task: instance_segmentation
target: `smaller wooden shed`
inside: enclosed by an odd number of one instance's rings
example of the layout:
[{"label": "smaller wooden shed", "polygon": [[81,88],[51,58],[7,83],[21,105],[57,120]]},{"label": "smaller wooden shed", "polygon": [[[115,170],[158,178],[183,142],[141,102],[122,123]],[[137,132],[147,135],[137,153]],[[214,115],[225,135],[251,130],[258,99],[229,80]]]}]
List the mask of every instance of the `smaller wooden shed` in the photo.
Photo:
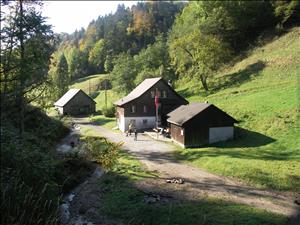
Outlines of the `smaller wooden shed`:
[{"label": "smaller wooden shed", "polygon": [[93,113],[95,112],[95,108],[96,102],[83,91],[80,89],[71,89],[63,95],[58,101],[54,103],[55,108],[59,111],[60,114],[69,115],[73,115],[88,114]]},{"label": "smaller wooden shed", "polygon": [[183,147],[198,147],[204,144],[208,144],[213,143],[220,141],[224,141],[233,138],[234,134],[234,125],[237,121],[226,113],[212,104],[204,103],[191,103],[193,104],[183,105],[168,114],[168,120],[167,120],[170,124],[170,131],[172,139],[177,143]]}]

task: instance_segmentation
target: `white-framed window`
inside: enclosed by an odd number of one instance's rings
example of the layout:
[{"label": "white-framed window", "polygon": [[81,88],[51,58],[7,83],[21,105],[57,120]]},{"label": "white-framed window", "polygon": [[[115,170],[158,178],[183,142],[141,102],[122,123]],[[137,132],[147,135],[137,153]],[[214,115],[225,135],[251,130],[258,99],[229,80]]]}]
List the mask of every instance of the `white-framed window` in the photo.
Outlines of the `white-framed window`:
[{"label": "white-framed window", "polygon": [[143,112],[146,113],[147,113],[147,106],[145,104],[143,107]]},{"label": "white-framed window", "polygon": [[136,107],[137,106],[133,105],[131,107],[131,113],[135,113],[136,111]]},{"label": "white-framed window", "polygon": [[153,89],[151,92],[151,98],[155,98],[155,91]]},{"label": "white-framed window", "polygon": [[164,90],[162,92],[162,98],[167,98],[167,92],[168,91]]},{"label": "white-framed window", "polygon": [[185,135],[184,134],[184,129],[181,129],[181,136]]}]

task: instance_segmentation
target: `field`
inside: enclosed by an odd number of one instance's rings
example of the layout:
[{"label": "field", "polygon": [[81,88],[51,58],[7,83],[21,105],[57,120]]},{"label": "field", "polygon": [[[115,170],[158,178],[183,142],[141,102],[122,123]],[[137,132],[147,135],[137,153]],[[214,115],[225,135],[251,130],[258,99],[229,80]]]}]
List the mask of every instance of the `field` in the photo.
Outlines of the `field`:
[{"label": "field", "polygon": [[[175,154],[178,159],[218,174],[233,177],[259,187],[300,192],[300,148],[299,129],[300,125],[299,116],[299,85],[300,63],[300,28],[296,29],[262,47],[253,50],[245,59],[219,73],[215,81],[210,81],[211,89],[210,93],[206,95],[191,81],[177,90],[191,102],[202,102],[206,100],[214,104],[237,119],[238,121],[235,140],[195,149],[178,150]],[[200,91],[203,95],[196,95],[190,90]]]}]

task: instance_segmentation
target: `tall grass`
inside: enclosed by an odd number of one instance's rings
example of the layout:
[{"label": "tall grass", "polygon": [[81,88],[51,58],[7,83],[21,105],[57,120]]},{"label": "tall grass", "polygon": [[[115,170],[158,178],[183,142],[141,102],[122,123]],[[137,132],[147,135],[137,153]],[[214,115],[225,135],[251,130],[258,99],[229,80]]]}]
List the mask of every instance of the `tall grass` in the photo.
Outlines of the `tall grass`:
[{"label": "tall grass", "polygon": [[54,225],[58,223],[57,219],[58,209],[60,198],[58,197],[52,199],[48,197],[47,189],[49,188],[49,184],[45,184],[41,190],[26,185],[23,181],[18,178],[14,178],[11,181],[1,184],[1,191],[2,189],[1,198],[1,224],[28,225]]},{"label": "tall grass", "polygon": [[21,141],[18,130],[15,124],[13,115],[1,119],[1,213],[1,224],[27,225],[36,224],[40,225],[45,224],[57,224],[57,213],[61,192],[60,185],[57,181],[54,175],[56,156],[54,149],[57,142],[68,130],[59,120],[55,120],[48,117],[36,108],[28,108],[26,112],[25,129],[25,133]]}]

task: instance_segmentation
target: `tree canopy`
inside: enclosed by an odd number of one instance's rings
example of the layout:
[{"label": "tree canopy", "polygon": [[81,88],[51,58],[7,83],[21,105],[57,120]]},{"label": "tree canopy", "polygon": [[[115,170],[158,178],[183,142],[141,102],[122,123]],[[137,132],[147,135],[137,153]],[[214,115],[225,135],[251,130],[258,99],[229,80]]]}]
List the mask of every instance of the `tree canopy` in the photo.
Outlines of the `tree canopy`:
[{"label": "tree canopy", "polygon": [[139,83],[144,79],[149,77],[160,76],[170,79],[186,76],[197,79],[204,89],[208,91],[207,79],[211,78],[225,64],[252,46],[260,35],[266,30],[274,30],[281,31],[293,25],[299,25],[300,5],[299,1],[248,1],[235,0],[231,1],[201,1],[181,2],[153,1],[139,2],[128,9],[123,5],[119,5],[115,13],[104,16],[100,16],[95,20],[91,21],[88,27],[75,32],[71,35],[61,34],[62,41],[57,52],[65,54],[68,64],[68,69],[71,80],[97,73],[113,72],[111,78],[120,89],[123,81],[129,82],[126,88],[116,90],[126,92],[133,86]]}]

